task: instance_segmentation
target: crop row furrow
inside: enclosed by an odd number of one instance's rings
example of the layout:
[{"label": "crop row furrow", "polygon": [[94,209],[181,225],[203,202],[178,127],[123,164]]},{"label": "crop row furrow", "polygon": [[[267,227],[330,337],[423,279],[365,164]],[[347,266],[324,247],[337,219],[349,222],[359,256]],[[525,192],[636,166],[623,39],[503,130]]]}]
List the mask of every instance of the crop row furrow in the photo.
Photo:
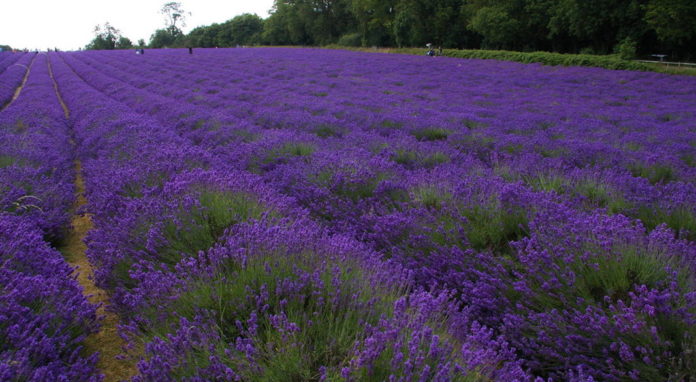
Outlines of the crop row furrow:
[{"label": "crop row furrow", "polygon": [[[74,276],[75,270],[55,248],[65,241],[74,194],[72,162],[73,158],[69,143],[69,129],[52,85],[45,55],[25,55],[21,60],[32,59],[31,72],[24,68],[28,75],[19,97],[0,113],[0,379],[4,381],[98,381],[101,377],[95,367],[98,354],[84,354],[84,339],[98,329],[96,307],[88,302]],[[9,68],[2,76],[11,75]]]}]

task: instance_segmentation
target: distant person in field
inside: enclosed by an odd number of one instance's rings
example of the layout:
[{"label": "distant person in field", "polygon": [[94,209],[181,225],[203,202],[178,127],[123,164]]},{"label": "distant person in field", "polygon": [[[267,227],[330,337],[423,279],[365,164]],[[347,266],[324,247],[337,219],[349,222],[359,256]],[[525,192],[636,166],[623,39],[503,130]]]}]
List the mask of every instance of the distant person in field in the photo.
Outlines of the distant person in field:
[{"label": "distant person in field", "polygon": [[193,54],[193,49],[194,48],[190,47],[188,49],[189,54]]}]

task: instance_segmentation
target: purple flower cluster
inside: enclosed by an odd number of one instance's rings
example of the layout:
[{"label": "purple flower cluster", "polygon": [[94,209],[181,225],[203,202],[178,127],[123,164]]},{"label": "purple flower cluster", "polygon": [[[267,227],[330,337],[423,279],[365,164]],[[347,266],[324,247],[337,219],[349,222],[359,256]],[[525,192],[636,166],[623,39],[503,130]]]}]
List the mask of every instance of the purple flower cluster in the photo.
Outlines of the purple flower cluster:
[{"label": "purple flower cluster", "polygon": [[192,56],[177,50],[153,51],[144,57],[127,52],[91,52],[50,54],[54,74],[71,112],[77,156],[83,162],[89,205],[97,228],[88,235],[88,256],[96,268],[96,282],[112,292],[113,309],[124,319],[123,334],[146,346],[137,380],[371,380],[380,381],[533,380],[676,380],[694,378],[696,291],[694,261],[696,254],[696,115],[696,80],[650,73],[620,72],[589,68],[562,68],[489,61],[441,59],[305,49],[199,50]]},{"label": "purple flower cluster", "polygon": [[2,288],[0,299],[0,379],[6,381],[59,381],[63,380],[80,381],[98,381],[101,377],[95,372],[96,354],[85,357],[81,343],[85,336],[96,329],[96,318],[95,307],[88,302],[71,274],[73,270],[58,252],[43,241],[42,234],[31,221],[4,213],[0,217],[0,281]]},{"label": "purple flower cluster", "polygon": [[[88,302],[73,275],[73,269],[49,242],[55,244],[64,239],[74,198],[72,156],[69,141],[69,130],[50,77],[46,55],[24,55],[18,61],[27,63],[32,60],[31,71],[18,99],[0,114],[0,381],[97,381],[102,378],[95,370],[97,354],[85,355],[82,340],[98,328],[95,306]],[[10,68],[0,75],[0,82],[5,86],[18,86],[17,77],[19,73]],[[1,62],[11,62],[14,57],[9,57]],[[22,69],[19,82],[26,71]]]}]

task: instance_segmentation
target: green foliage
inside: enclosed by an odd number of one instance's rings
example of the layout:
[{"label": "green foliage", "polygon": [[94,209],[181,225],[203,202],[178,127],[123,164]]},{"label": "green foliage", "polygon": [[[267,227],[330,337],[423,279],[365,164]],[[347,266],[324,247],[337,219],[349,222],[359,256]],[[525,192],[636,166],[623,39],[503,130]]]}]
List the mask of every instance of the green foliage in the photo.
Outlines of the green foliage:
[{"label": "green foliage", "polygon": [[518,20],[512,18],[504,8],[497,6],[491,7],[484,7],[478,10],[471,20],[469,25],[470,29],[480,34],[484,37],[482,47],[487,48],[495,48],[512,47],[519,34],[520,26]]},{"label": "green foliage", "polygon": [[[631,69],[631,65],[642,65],[619,60],[656,53],[665,52],[675,59],[695,59],[696,54],[692,48],[696,42],[696,2],[689,0],[627,0],[621,1],[599,0],[592,1],[572,0],[429,0],[294,0],[284,1],[276,0],[266,21],[250,15],[242,15],[226,23],[197,28],[188,36],[189,44],[206,47],[262,44],[271,45],[332,45],[351,47],[421,47],[411,51],[423,55],[426,42],[445,48],[502,48],[528,52],[541,50],[568,53],[586,53],[572,59],[553,57],[516,58],[511,60],[571,66],[598,66],[613,69]],[[591,54],[610,54],[616,50],[617,56],[596,60]],[[512,59],[509,53],[500,57],[471,57],[478,58]],[[238,18],[240,28],[234,29]]]},{"label": "green foliage", "polygon": [[351,0],[349,3],[349,9],[355,20],[358,32],[362,35],[362,46],[393,46],[395,42],[392,30],[393,18],[393,11],[397,4],[397,0]]},{"label": "green foliage", "polygon": [[129,38],[122,36],[121,36],[117,42],[116,45],[116,49],[129,49],[133,48],[133,46],[132,42]]},{"label": "green foliage", "polygon": [[[273,216],[273,212],[261,204],[252,196],[244,193],[212,190],[202,190],[198,196],[197,203],[192,206],[181,205],[178,210],[172,212],[175,218],[167,222],[162,228],[162,234],[165,239],[152,255],[157,257],[157,262],[163,266],[172,266],[176,264],[185,256],[192,256],[213,246],[218,239],[228,227],[253,219],[259,219],[263,216]],[[118,280],[121,285],[130,289],[138,284],[129,275],[133,260],[126,255],[113,269],[114,280]],[[144,242],[143,236],[148,234],[153,224],[148,221],[142,221],[134,228],[132,235]],[[139,250],[145,250],[144,243]]]},{"label": "green foliage", "polygon": [[634,40],[628,37],[615,46],[615,53],[618,54],[621,59],[626,60],[630,60],[635,58],[637,53],[637,44]]},{"label": "green foliage", "polygon": [[258,203],[253,197],[248,194],[205,190],[199,196],[199,206],[180,211],[178,221],[173,221],[164,226],[163,234],[167,241],[166,246],[158,252],[158,260],[164,263],[172,265],[177,263],[183,255],[194,255],[199,251],[205,250],[211,247],[228,227],[252,219],[258,219],[266,212],[266,208]]},{"label": "green foliage", "polygon": [[428,168],[431,168],[437,166],[437,165],[449,162],[450,158],[445,154],[440,152],[436,152],[427,156],[423,159],[423,165]]},{"label": "green foliage", "polygon": [[602,304],[604,296],[610,296],[614,301],[621,299],[625,301],[629,298],[628,294],[637,285],[647,285],[653,287],[657,286],[660,282],[669,278],[665,269],[665,260],[643,248],[627,247],[620,250],[620,256],[609,256],[601,259],[598,267],[587,261],[577,260],[573,267],[579,276],[576,286],[582,297]]},{"label": "green foliage", "polygon": [[392,157],[392,161],[410,168],[421,166],[428,168],[432,168],[438,165],[449,161],[449,157],[445,154],[440,152],[436,152],[428,155],[424,155],[416,151],[399,149]]},{"label": "green foliage", "polygon": [[[614,55],[567,54],[544,52],[522,52],[491,50],[463,50],[443,49],[443,56],[466,59],[488,59],[526,63],[538,63],[553,66],[576,66],[597,67],[614,70],[627,70],[657,72],[678,75],[687,75],[696,76],[696,69],[684,67],[676,67],[656,64],[622,60]],[[385,48],[377,50],[369,48],[355,48],[330,45],[323,48],[330,49],[345,49],[359,51],[414,55],[424,55],[424,49],[406,48]],[[483,124],[469,129],[475,129],[486,124]]]},{"label": "green foliage", "polygon": [[262,170],[263,166],[267,166],[271,164],[287,163],[289,157],[310,157],[315,150],[314,145],[303,143],[289,142],[279,147],[272,149],[260,156],[255,157],[250,160],[248,167],[249,171],[260,173]]},{"label": "green foliage", "polygon": [[149,45],[147,45],[151,48],[160,48],[183,47],[186,43],[183,33],[177,28],[173,28],[169,27],[171,28],[158,29],[151,35]]},{"label": "green foliage", "polygon": [[585,66],[600,67],[608,69],[621,70],[631,70],[654,71],[653,67],[641,63],[623,60],[615,57],[609,56],[566,54],[543,52],[536,52],[530,53],[506,51],[480,50],[446,50],[442,53],[446,56],[473,59],[489,59],[527,63],[540,63],[545,65],[558,66]]},{"label": "green foliage", "polygon": [[[266,21],[255,15],[243,14],[223,23],[195,28],[188,36],[183,36],[180,29],[186,14],[179,3],[171,2],[164,5],[161,13],[166,16],[166,26],[152,34],[151,47],[199,46],[204,47],[266,44],[271,45],[331,45],[353,47],[383,46],[392,47],[420,46],[420,49],[409,49],[409,53],[423,55],[425,42],[446,48],[505,48],[528,52],[538,50],[584,54],[567,57],[550,56],[539,53],[516,55],[512,52],[494,53],[448,53],[454,56],[469,58],[486,58],[570,66],[597,66],[611,69],[660,71],[671,73],[676,70],[625,61],[634,57],[666,51],[674,59],[696,58],[691,48],[696,42],[696,3],[689,0],[629,0],[617,2],[606,0],[591,1],[567,0],[562,1],[542,0],[431,0],[329,0],[325,1],[305,0],[276,1]],[[87,48],[93,49],[115,49],[118,39],[96,38]],[[616,52],[614,57],[596,57],[592,54],[607,54]],[[124,42],[122,48],[132,46]]]},{"label": "green foliage", "polygon": [[685,154],[680,157],[680,158],[686,165],[692,167],[696,167],[696,155],[692,154]]},{"label": "green foliage", "polygon": [[[228,344],[242,337],[250,338],[260,353],[254,360],[260,364],[258,368],[241,367],[248,361],[243,353],[233,351],[220,359],[235,370],[246,370],[243,379],[257,381],[309,381],[318,380],[316,372],[322,365],[337,377],[341,367],[349,363],[356,342],[365,339],[365,325],[376,326],[380,319],[391,316],[394,304],[403,291],[398,288],[376,284],[370,280],[361,267],[344,260],[333,260],[327,264],[324,258],[311,253],[269,254],[252,256],[244,263],[232,260],[220,266],[214,277],[194,280],[168,308],[171,313],[168,320],[160,320],[161,312],[154,308],[145,314],[152,318],[151,325],[144,330],[147,338],[157,337],[165,338],[180,317],[192,318],[204,310],[214,319],[220,342],[189,355],[191,370],[207,363],[212,348],[214,352],[229,348]],[[264,291],[272,291],[265,301],[265,311],[259,314],[256,299],[248,297],[264,295]],[[274,317],[283,317],[296,327],[293,331],[271,321]],[[190,374],[186,364],[175,371],[180,378]],[[250,337],[249,328],[250,317],[255,317],[255,331]],[[286,292],[289,283],[302,287]],[[373,372],[382,373],[378,366]]]},{"label": "green foliage", "polygon": [[281,153],[283,153],[295,156],[310,156],[315,150],[314,146],[310,144],[298,143],[294,143],[290,142],[285,144],[280,150]]},{"label": "green foliage", "polygon": [[16,158],[6,155],[0,155],[0,169],[3,168],[11,166],[16,163]]},{"label": "green foliage", "polygon": [[357,203],[358,202],[372,197],[379,184],[384,177],[382,174],[371,178],[360,181],[355,181],[343,182],[334,186],[332,190],[334,194]]},{"label": "green foliage", "polygon": [[341,46],[354,47],[358,47],[362,45],[362,37],[360,33],[349,33],[342,35],[337,42],[337,45]]},{"label": "green foliage", "polygon": [[694,2],[690,0],[649,0],[645,7],[646,11],[645,18],[647,22],[655,31],[660,40],[673,44],[693,43],[696,39],[696,6]]},{"label": "green foliage", "polygon": [[527,235],[528,227],[528,218],[527,213],[523,208],[507,207],[502,205],[496,198],[488,203],[471,206],[463,209],[462,214],[466,218],[468,223],[465,227],[466,236],[470,244],[474,249],[481,250],[490,249],[496,252],[506,252],[510,249],[509,242],[518,240]]},{"label": "green foliage", "polygon": [[327,124],[322,124],[313,128],[313,132],[318,136],[322,138],[336,137],[340,137],[344,134],[340,127],[334,126]]},{"label": "green foliage", "polygon": [[451,200],[452,196],[449,192],[439,189],[433,186],[423,186],[415,188],[412,192],[414,201],[421,204],[427,208],[438,210],[445,204]]},{"label": "green foliage", "polygon": [[449,130],[442,128],[434,128],[423,128],[414,130],[410,133],[419,141],[429,141],[446,140],[451,133]]},{"label": "green foliage", "polygon": [[231,19],[221,24],[213,24],[209,26],[198,27],[191,31],[187,37],[188,45],[196,47],[233,47],[239,45],[255,45],[261,43],[263,34],[264,22],[260,17],[254,14],[242,14]]},{"label": "green foliage", "polygon": [[647,166],[639,164],[634,164],[629,168],[633,176],[647,178],[652,184],[667,183],[676,179],[676,175],[670,166],[662,164],[655,164]]},{"label": "green foliage", "polygon": [[568,181],[563,177],[559,175],[551,174],[538,174],[531,176],[523,176],[525,183],[531,187],[536,191],[554,192],[559,194],[563,193],[568,185]]},{"label": "green foliage", "polygon": [[276,0],[271,11],[271,16],[266,20],[263,37],[266,43],[273,45],[281,44],[304,45],[322,45],[334,43],[344,34],[352,32],[356,21],[349,10],[350,1],[346,0],[329,0],[325,1],[303,0],[296,0],[284,1]]},{"label": "green foliage", "polygon": [[94,30],[95,38],[84,48],[88,50],[103,50],[124,49],[128,49],[132,48],[132,44],[131,40],[124,36],[122,36],[120,31],[114,27],[108,22],[103,25],[97,25]]},{"label": "green foliage", "polygon": [[577,182],[574,185],[575,192],[587,198],[591,206],[595,207],[606,208],[610,214],[625,213],[630,207],[629,203],[618,192],[614,190],[608,185],[589,178]]},{"label": "green foliage", "polygon": [[420,161],[421,157],[419,153],[415,151],[407,150],[397,150],[395,154],[392,156],[392,160],[397,163],[411,168],[417,166]]},{"label": "green foliage", "polygon": [[586,178],[573,180],[569,180],[560,175],[554,174],[538,174],[531,176],[523,176],[524,182],[537,191],[550,191],[560,194],[565,194],[571,197],[579,197],[585,200],[586,207],[591,209],[598,208],[606,208],[610,214],[622,213],[627,214],[631,207],[621,194],[609,185],[592,178]]},{"label": "green foliage", "polygon": [[[690,209],[686,207],[682,207],[671,210],[666,210],[658,207],[648,206],[643,206],[638,209],[634,216],[642,221],[646,228],[653,229],[657,226],[664,223],[685,239],[696,241],[696,214]],[[683,230],[685,234],[680,234]]]}]

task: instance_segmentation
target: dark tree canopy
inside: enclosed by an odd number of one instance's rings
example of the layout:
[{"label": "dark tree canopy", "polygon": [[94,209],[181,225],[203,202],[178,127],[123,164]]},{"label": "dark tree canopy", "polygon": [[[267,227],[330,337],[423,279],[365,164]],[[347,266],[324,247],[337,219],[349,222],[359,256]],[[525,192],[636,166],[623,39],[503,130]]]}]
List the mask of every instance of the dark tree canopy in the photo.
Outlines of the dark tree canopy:
[{"label": "dark tree canopy", "polygon": [[159,48],[178,47],[183,45],[184,35],[178,28],[165,28],[163,29],[158,29],[151,35],[149,44],[148,46],[152,48]]},{"label": "dark tree canopy", "polygon": [[[165,18],[164,28],[155,30],[148,45],[153,48],[194,46],[199,47],[230,47],[240,45],[319,45],[421,47],[428,43],[445,48],[483,49],[503,49],[525,51],[551,51],[565,53],[619,54],[623,59],[660,53],[668,55],[670,59],[696,59],[696,0],[275,0],[267,19],[251,14],[243,14],[224,22],[195,28],[187,35],[179,28],[185,25],[186,12],[178,1],[165,3],[160,11]],[[107,23],[95,30],[96,36],[87,49],[129,48],[133,44]]]},{"label": "dark tree canopy", "polygon": [[588,53],[607,54],[621,51],[626,55],[632,46],[639,54],[664,53],[674,58],[696,58],[696,1],[692,0],[276,0],[268,18],[264,22],[262,43],[276,45],[318,45],[341,42],[346,45],[379,46],[422,46],[427,43],[448,48],[485,48],[529,51],[542,50],[570,53]]},{"label": "dark tree canopy", "polygon": [[203,47],[230,47],[238,45],[247,45],[260,44],[264,28],[264,21],[256,15],[248,14],[243,14],[221,24],[215,24],[204,27],[198,27],[191,31],[187,37],[187,43],[192,46]]}]

